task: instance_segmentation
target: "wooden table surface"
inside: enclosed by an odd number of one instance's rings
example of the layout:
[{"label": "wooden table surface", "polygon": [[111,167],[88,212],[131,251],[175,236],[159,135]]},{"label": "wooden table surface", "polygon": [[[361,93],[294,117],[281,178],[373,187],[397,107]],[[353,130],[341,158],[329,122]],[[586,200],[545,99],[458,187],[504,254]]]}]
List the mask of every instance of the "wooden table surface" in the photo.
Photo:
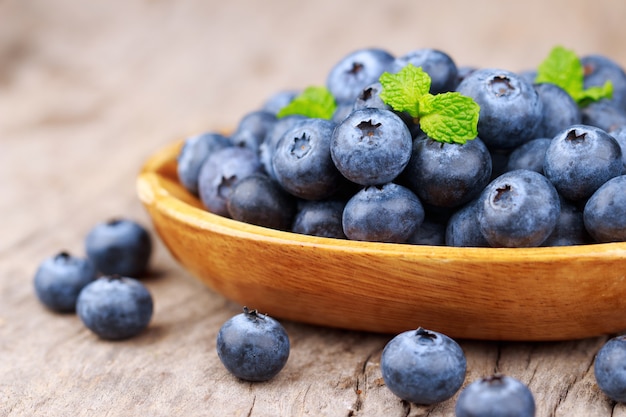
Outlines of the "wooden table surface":
[{"label": "wooden table surface", "polygon": [[[255,109],[274,91],[324,83],[326,73],[339,58],[356,48],[379,45],[398,55],[422,47],[436,47],[450,53],[459,65],[496,66],[517,71],[533,67],[558,43],[582,53],[604,53],[625,66],[626,3],[600,0],[503,2],[473,1],[319,1],[303,3],[292,1],[238,2],[135,0],[124,2],[56,0],[0,0],[0,341],[0,416],[452,416],[456,397],[430,408],[404,403],[390,393],[382,381],[379,366],[381,350],[392,335],[369,334],[284,322],[293,346],[286,368],[271,382],[254,384],[237,381],[224,370],[215,353],[215,336],[222,323],[241,309],[196,281],[178,265],[158,240],[146,283],[155,300],[155,314],[147,331],[132,340],[113,342],[101,341],[86,329],[76,316],[49,313],[35,298],[31,280],[40,261],[64,249],[83,256],[83,238],[96,222],[119,216],[133,218],[152,228],[136,195],[135,177],[143,161],[160,146],[201,131],[232,127],[244,113]],[[593,376],[593,358],[606,337],[554,343],[524,343],[460,341],[469,361],[466,383],[497,371],[520,379],[529,385],[537,400],[537,416],[626,416],[626,407],[607,400],[599,391]]]}]

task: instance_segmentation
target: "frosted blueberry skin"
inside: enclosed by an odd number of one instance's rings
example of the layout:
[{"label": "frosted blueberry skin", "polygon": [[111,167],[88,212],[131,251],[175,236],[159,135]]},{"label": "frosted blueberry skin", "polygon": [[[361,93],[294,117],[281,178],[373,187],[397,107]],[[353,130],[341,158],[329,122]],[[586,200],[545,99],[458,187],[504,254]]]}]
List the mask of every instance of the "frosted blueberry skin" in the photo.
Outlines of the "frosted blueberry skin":
[{"label": "frosted blueberry skin", "polygon": [[458,69],[453,59],[446,53],[437,49],[421,48],[409,52],[399,57],[395,58],[387,70],[390,73],[396,73],[410,63],[416,67],[420,67],[431,77],[431,84],[429,92],[432,94],[437,94],[452,91],[455,89],[458,83]]},{"label": "frosted blueberry skin", "polygon": [[86,327],[103,339],[112,340],[120,340],[136,336],[148,326],[153,314],[153,300],[151,294],[141,282],[133,278],[116,276],[103,276],[85,286],[79,295],[76,307],[77,314]]},{"label": "frosted blueberry skin", "polygon": [[444,401],[452,397],[460,388],[464,381],[466,373],[466,360],[463,350],[455,341],[444,334],[420,328],[401,333],[389,341],[382,352],[380,365],[383,379],[387,387],[393,394],[406,401],[421,405],[430,405]]},{"label": "frosted blueberry skin", "polygon": [[513,377],[502,375],[493,376],[479,379],[471,383],[461,391],[455,405],[455,417],[534,417],[536,409],[534,397],[527,385]]},{"label": "frosted blueberry skin", "polygon": [[609,242],[626,241],[626,175],[621,175],[611,179],[601,186],[589,199],[586,203],[583,210],[584,222],[586,229],[596,242]]},{"label": "frosted blueberry skin", "polygon": [[279,184],[264,174],[254,174],[237,182],[233,187],[227,203],[227,208],[231,218],[242,222],[284,231],[290,230],[296,210],[296,199],[282,189]]},{"label": "frosted blueberry skin", "polygon": [[528,170],[515,170],[504,174],[489,183],[477,200],[477,217],[480,230],[491,247],[533,247],[540,246],[555,229],[560,214],[560,202],[558,193],[552,184],[542,175],[536,172]]},{"label": "frosted blueberry skin", "polygon": [[83,287],[93,281],[97,278],[97,272],[95,266],[89,259],[74,256],[66,252],[59,252],[59,253],[44,260],[39,266],[34,277],[34,288],[37,296],[41,303],[49,309],[53,311],[62,313],[75,311],[76,303],[79,294]]},{"label": "frosted blueberry skin", "polygon": [[268,97],[266,101],[262,104],[261,110],[271,113],[275,115],[286,106],[292,102],[294,98],[300,94],[300,91],[294,90],[283,90],[275,93]]},{"label": "frosted blueberry skin", "polygon": [[88,257],[93,263],[98,271],[104,274],[117,274],[136,278],[142,276],[147,270],[152,251],[152,239],[148,231],[141,224],[129,219],[114,218],[104,222],[98,223],[89,231],[85,239],[85,249]]},{"label": "frosted blueberry skin", "polygon": [[460,247],[490,247],[490,245],[480,230],[477,214],[477,200],[474,200],[461,207],[451,216],[446,225],[445,238],[445,242],[447,246]]},{"label": "frosted blueberry skin", "polygon": [[413,142],[412,155],[402,175],[402,179],[408,186],[420,199],[425,204],[437,207],[458,207],[477,197],[490,180],[492,171],[492,161],[489,151],[482,141],[478,138],[469,141],[462,145],[438,142],[425,136],[416,138]]},{"label": "frosted blueberry skin", "polygon": [[266,174],[272,179],[276,180],[276,176],[273,168],[272,161],[278,142],[286,131],[293,127],[299,122],[306,119],[306,117],[301,115],[289,115],[278,119],[267,133],[264,140],[259,147],[259,157]]},{"label": "frosted blueberry skin", "polygon": [[444,246],[445,244],[445,237],[446,225],[442,223],[425,218],[425,219],[414,233],[409,238],[406,243],[417,245]]},{"label": "frosted blueberry skin", "polygon": [[342,239],[346,239],[342,224],[342,216],[345,205],[345,201],[332,199],[334,200],[304,201],[301,204],[292,224],[292,232],[307,235]]},{"label": "frosted blueberry skin", "polygon": [[413,235],[424,220],[425,215],[423,206],[417,196],[407,188],[394,183],[382,185],[365,187],[348,200],[343,212],[342,221],[344,233],[349,239],[363,241],[401,243],[405,242]]},{"label": "frosted blueberry skin", "polygon": [[313,118],[308,118],[299,122],[285,132],[277,144],[272,159],[273,171],[279,184],[289,193],[300,198],[310,200],[317,200],[327,198],[335,194],[343,182],[343,178],[332,161],[330,151],[330,143],[335,124],[328,120]]},{"label": "frosted blueberry skin", "polygon": [[562,196],[572,201],[581,201],[588,198],[603,184],[610,179],[621,174],[623,167],[621,148],[615,139],[600,128],[584,125],[574,125],[558,134],[552,141],[546,152],[544,162],[544,173]]},{"label": "frosted blueberry skin", "polygon": [[403,120],[393,112],[388,110],[372,108],[364,108],[353,112],[341,123],[336,126],[331,138],[330,149],[332,160],[339,171],[344,177],[353,182],[362,185],[372,185],[383,184],[393,181],[404,169],[408,163],[411,156],[412,146],[412,135]]},{"label": "frosted blueberry skin", "polygon": [[626,336],[622,335],[609,339],[600,349],[595,357],[594,366],[594,375],[599,388],[608,397],[615,402],[626,403]]},{"label": "frosted blueberry skin", "polygon": [[538,94],[532,85],[518,74],[506,70],[485,68],[476,70],[470,74],[457,86],[456,91],[475,100],[480,107],[480,115],[477,128],[479,138],[491,149],[510,150],[524,143],[533,138],[539,137],[543,115],[543,106]]},{"label": "frosted blueberry skin", "polygon": [[554,230],[541,246],[569,246],[587,244],[593,243],[593,240],[587,231],[584,221],[583,209],[577,205],[570,202],[560,196],[560,212],[558,220]]},{"label": "frosted blueberry skin", "polygon": [[366,48],[353,51],[339,60],[332,68],[327,76],[326,83],[327,88],[335,98],[338,104],[347,103],[352,104],[360,92],[367,86],[377,81],[382,73],[387,69],[390,63],[394,60],[394,56],[387,51],[376,48]]},{"label": "frosted blueberry skin", "polygon": [[227,202],[233,187],[236,182],[251,175],[262,171],[262,166],[257,152],[247,147],[232,146],[217,151],[211,154],[207,159],[201,168],[198,180],[199,197],[207,210],[212,213],[225,217],[229,217],[227,206]]},{"label": "frosted blueberry skin", "polygon": [[290,342],[285,329],[278,321],[266,315],[244,308],[244,312],[233,317],[223,324],[218,333],[216,345],[218,357],[229,372],[238,378],[248,381],[256,382],[269,380],[278,374],[286,365],[290,351]]},{"label": "frosted blueberry skin", "polygon": [[608,133],[616,139],[620,147],[622,154],[622,162],[623,164],[622,175],[626,174],[626,125],[623,125],[615,129],[609,131]]},{"label": "frosted blueberry skin", "polygon": [[584,75],[584,87],[588,88],[592,86],[603,86],[607,80],[611,81],[613,88],[613,94],[611,100],[619,109],[626,110],[626,74],[623,68],[617,63],[606,56],[594,54],[581,57],[581,63],[583,67]]},{"label": "frosted blueberry skin", "polygon": [[586,105],[582,110],[582,124],[597,127],[608,132],[626,124],[626,110],[614,102],[607,99],[603,99]]},{"label": "frosted blueberry skin", "polygon": [[511,152],[508,157],[505,172],[512,171],[518,169],[528,169],[543,174],[543,168],[546,151],[550,144],[552,139],[550,138],[537,138],[529,141],[518,147]]},{"label": "frosted blueberry skin", "polygon": [[264,110],[257,110],[248,113],[242,117],[235,131],[231,136],[230,139],[233,145],[238,146],[247,147],[258,153],[259,151],[259,147],[264,140],[268,132],[271,130],[277,119],[275,114]]},{"label": "frosted blueberry skin", "polygon": [[177,157],[177,174],[180,182],[188,191],[195,195],[198,195],[198,180],[200,169],[210,154],[218,150],[232,145],[229,139],[221,134],[212,132],[208,132],[202,134],[193,136],[186,139]]},{"label": "frosted blueberry skin", "polygon": [[532,85],[537,92],[543,108],[543,115],[540,129],[536,134],[542,137],[552,138],[561,131],[573,125],[582,123],[582,114],[579,106],[565,90],[555,84],[547,83],[541,83]]}]

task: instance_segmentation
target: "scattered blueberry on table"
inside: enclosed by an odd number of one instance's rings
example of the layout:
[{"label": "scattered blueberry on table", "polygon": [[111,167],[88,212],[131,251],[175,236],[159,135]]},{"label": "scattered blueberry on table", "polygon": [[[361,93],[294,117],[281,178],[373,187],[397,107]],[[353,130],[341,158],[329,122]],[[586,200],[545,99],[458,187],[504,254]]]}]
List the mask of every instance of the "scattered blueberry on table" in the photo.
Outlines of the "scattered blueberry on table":
[{"label": "scattered blueberry on table", "polygon": [[536,409],[534,397],[527,385],[515,378],[505,375],[497,374],[474,381],[462,390],[455,404],[455,417],[534,417]]}]

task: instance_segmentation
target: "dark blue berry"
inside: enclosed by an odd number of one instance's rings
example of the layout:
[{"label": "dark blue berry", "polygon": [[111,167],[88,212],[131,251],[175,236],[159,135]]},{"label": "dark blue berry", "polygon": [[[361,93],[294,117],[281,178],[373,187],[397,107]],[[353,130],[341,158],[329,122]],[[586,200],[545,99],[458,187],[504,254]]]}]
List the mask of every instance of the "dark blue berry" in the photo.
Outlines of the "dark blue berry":
[{"label": "dark blue berry", "polygon": [[626,403],[626,336],[622,335],[609,339],[600,349],[595,357],[594,366],[594,375],[599,388],[609,398],[614,401],[622,403]]},{"label": "dark blue berry", "polygon": [[596,242],[605,242],[626,241],[626,175],[621,175],[611,179],[604,184],[589,198],[584,207],[583,216],[586,229]]},{"label": "dark blue berry", "polygon": [[218,356],[228,371],[238,378],[249,381],[266,381],[277,375],[287,363],[290,351],[290,344],[288,336],[283,326],[276,320],[255,310],[249,310],[244,307],[244,312],[233,317],[223,324],[218,333],[216,346]]},{"label": "dark blue berry", "polygon": [[626,124],[614,129],[609,131],[608,133],[615,138],[619,145],[621,150],[623,167],[622,171],[622,175],[626,174]]},{"label": "dark blue berry", "polygon": [[603,99],[586,105],[582,110],[582,124],[597,127],[608,132],[626,124],[626,109],[618,106],[618,104],[607,99]]},{"label": "dark blue berry", "polygon": [[406,242],[417,230],[423,221],[425,216],[423,207],[417,196],[407,188],[394,183],[382,185],[365,187],[348,200],[343,212],[342,221],[344,233],[348,238],[353,240],[400,243]]},{"label": "dark blue berry", "polygon": [[231,141],[220,133],[209,132],[187,138],[184,143],[177,157],[177,171],[178,177],[182,185],[190,192],[197,195],[198,191],[198,179],[200,170],[203,164],[210,154],[220,149],[231,146]]},{"label": "dark blue berry", "polygon": [[286,191],[299,198],[311,200],[317,200],[330,197],[337,191],[343,182],[343,178],[332,161],[330,151],[330,142],[335,124],[329,120],[310,118],[299,122],[285,132],[277,144],[272,158],[273,170],[278,182]]},{"label": "dark blue berry", "polygon": [[392,62],[387,71],[391,73],[396,73],[410,63],[416,67],[420,67],[431,77],[430,94],[437,94],[452,91],[455,89],[458,83],[458,69],[455,63],[451,57],[441,50],[426,48],[420,48],[398,57]]},{"label": "dark blue berry", "polygon": [[344,201],[333,199],[332,200],[304,201],[301,204],[293,222],[292,231],[297,233],[314,236],[346,239],[342,224],[342,216],[345,205]]},{"label": "dark blue berry", "polygon": [[549,83],[542,83],[533,85],[538,94],[539,98],[542,103],[543,115],[540,129],[536,134],[545,137],[552,138],[561,131],[573,125],[582,123],[582,114],[579,106],[565,90],[555,84]]},{"label": "dark blue berry", "polygon": [[560,214],[555,228],[546,241],[541,245],[546,246],[568,246],[586,244],[590,244],[592,240],[585,226],[584,221],[583,210],[577,205],[570,202],[560,196]]},{"label": "dark blue berry", "polygon": [[441,333],[420,328],[418,329],[401,333],[389,341],[382,352],[380,365],[384,382],[390,391],[403,400],[422,405],[429,405],[444,401],[452,397],[461,387],[464,381],[466,372],[466,359],[462,348],[451,338]]},{"label": "dark blue berry", "polygon": [[455,417],[534,417],[536,409],[534,397],[527,385],[513,377],[502,375],[496,375],[479,379],[471,383],[460,392],[455,407]]},{"label": "dark blue berry", "polygon": [[552,184],[542,175],[534,171],[526,170],[517,170],[508,172],[493,180],[484,190],[477,202],[477,217],[480,230],[492,247],[529,247],[540,246],[555,229],[560,214],[560,202],[558,193]]},{"label": "dark blue berry", "polygon": [[236,182],[253,174],[261,172],[262,168],[258,154],[253,150],[246,147],[233,146],[216,151],[210,155],[201,168],[198,181],[199,195],[202,202],[209,212],[223,216],[228,218],[227,202],[233,187]]},{"label": "dark blue berry", "polygon": [[466,77],[457,87],[457,91],[466,96],[473,98],[480,106],[480,116],[478,122],[478,135],[490,149],[512,149],[534,138],[539,137],[543,115],[543,106],[538,94],[533,85],[517,74],[506,70],[485,68],[476,70]]},{"label": "dark blue berry", "polygon": [[97,278],[97,272],[95,266],[89,259],[77,257],[65,252],[61,252],[54,256],[46,259],[39,265],[34,277],[34,286],[37,297],[45,306],[51,310],[58,312],[74,312],[78,296],[83,287]]},{"label": "dark blue berry", "polygon": [[345,56],[335,64],[327,76],[326,85],[327,87],[338,103],[348,103],[352,104],[360,92],[367,86],[377,81],[382,73],[387,69],[390,63],[394,60],[394,56],[382,49],[376,48],[364,48],[352,52]]},{"label": "dark blue berry", "polygon": [[306,119],[306,117],[301,115],[288,115],[277,120],[273,127],[268,131],[264,140],[259,146],[260,160],[264,170],[269,177],[276,180],[276,176],[273,168],[272,159],[279,141],[286,131],[293,127],[299,122]]},{"label": "dark blue berry", "polygon": [[348,180],[361,185],[372,185],[383,184],[393,181],[404,169],[408,163],[411,156],[412,138],[410,131],[400,117],[390,110],[371,108],[356,110],[335,128],[330,144],[330,150],[333,161],[337,168]]},{"label": "dark blue berry", "polygon": [[504,171],[512,171],[518,169],[528,169],[543,174],[543,168],[546,151],[551,142],[551,138],[537,138],[525,143],[516,148],[509,154],[506,166]]},{"label": "dark blue berry", "polygon": [[226,206],[232,219],[255,225],[281,230],[290,230],[296,208],[296,199],[281,188],[279,184],[264,174],[254,174],[239,181],[234,185]]},{"label": "dark blue berry", "polygon": [[146,273],[152,252],[152,239],[147,229],[135,221],[128,219],[114,218],[108,221],[99,223],[88,232],[85,241],[85,245],[87,256],[93,263],[98,271],[104,274],[116,274],[138,278]]},{"label": "dark blue berry", "polygon": [[603,184],[610,179],[621,174],[623,167],[621,148],[615,139],[600,128],[584,125],[574,125],[558,134],[552,141],[545,154],[544,167],[544,173],[563,197],[573,201],[580,201],[588,198]]},{"label": "dark blue berry", "polygon": [[287,105],[296,97],[300,94],[300,91],[294,90],[281,90],[271,95],[263,104],[261,110],[274,114],[277,114],[281,109]]},{"label": "dark blue berry", "polygon": [[445,242],[447,246],[462,247],[489,247],[490,245],[480,230],[477,214],[477,204],[478,200],[474,200],[459,208],[449,219],[446,226]]},{"label": "dark blue berry", "polygon": [[232,134],[230,139],[233,145],[247,147],[258,153],[261,144],[264,140],[268,132],[270,131],[277,119],[275,114],[264,110],[258,110],[246,114],[240,121],[234,133]]},{"label": "dark blue berry", "polygon": [[484,144],[478,137],[462,145],[454,143],[441,143],[424,136],[414,140],[411,158],[402,176],[403,179],[424,204],[440,207],[456,207],[464,204],[477,197],[490,180],[492,169],[492,161],[489,152]]},{"label": "dark blue berry", "polygon": [[626,110],[626,73],[622,67],[616,62],[606,56],[595,54],[581,57],[581,63],[584,69],[584,87],[587,88],[594,86],[603,86],[607,81],[611,81],[613,94],[610,101],[620,108]]},{"label": "dark blue berry", "polygon": [[153,314],[153,300],[151,294],[141,282],[133,278],[117,276],[103,276],[84,287],[77,300],[76,311],[79,317],[86,327],[102,338],[111,340],[126,339],[137,335],[147,327]]},{"label": "dark blue berry", "polygon": [[428,220],[426,217],[418,229],[410,236],[406,243],[417,245],[441,246],[445,245],[445,236],[446,226],[444,223]]}]

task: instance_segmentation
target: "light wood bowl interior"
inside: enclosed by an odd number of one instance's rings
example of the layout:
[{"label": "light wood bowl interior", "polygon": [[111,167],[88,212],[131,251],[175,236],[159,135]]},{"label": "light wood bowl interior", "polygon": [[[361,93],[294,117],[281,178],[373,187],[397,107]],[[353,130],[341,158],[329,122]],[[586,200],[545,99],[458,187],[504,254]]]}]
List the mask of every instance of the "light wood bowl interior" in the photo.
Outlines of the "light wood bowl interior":
[{"label": "light wood bowl interior", "polygon": [[575,339],[614,333],[626,329],[626,243],[520,249],[490,248],[462,248],[362,242],[313,237],[263,228],[214,215],[206,211],[199,200],[186,191],[177,181],[176,157],[182,143],[178,142],[157,151],[143,166],[137,181],[138,194],[153,222],[155,230],[175,259],[195,277],[228,299],[278,318],[325,326],[394,334],[420,326],[442,332],[454,338],[494,340],[542,341]]}]

